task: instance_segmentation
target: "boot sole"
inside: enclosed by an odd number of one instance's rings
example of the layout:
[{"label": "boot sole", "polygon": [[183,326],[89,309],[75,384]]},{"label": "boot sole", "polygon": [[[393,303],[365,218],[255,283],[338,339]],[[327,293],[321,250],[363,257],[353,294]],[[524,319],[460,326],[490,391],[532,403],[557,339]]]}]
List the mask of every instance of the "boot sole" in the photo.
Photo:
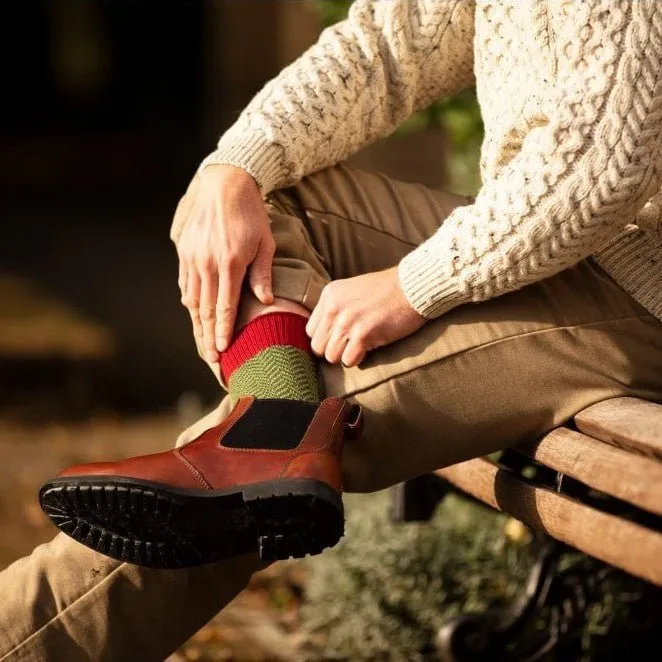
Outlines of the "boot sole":
[{"label": "boot sole", "polygon": [[52,479],[41,488],[39,498],[42,509],[60,530],[91,549],[121,561],[157,568],[178,568],[200,565],[256,551],[264,562],[315,555],[336,544],[344,533],[343,505],[339,494],[324,482],[305,479],[268,481],[223,491],[187,490],[148,481],[117,477],[65,477]]}]

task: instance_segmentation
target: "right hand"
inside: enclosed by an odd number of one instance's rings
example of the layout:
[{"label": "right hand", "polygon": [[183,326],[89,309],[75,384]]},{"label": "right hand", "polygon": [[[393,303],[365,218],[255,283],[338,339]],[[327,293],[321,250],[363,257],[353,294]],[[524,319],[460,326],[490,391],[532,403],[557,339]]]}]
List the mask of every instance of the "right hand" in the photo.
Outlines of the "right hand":
[{"label": "right hand", "polygon": [[232,336],[243,281],[247,271],[250,289],[263,304],[273,303],[271,270],[275,244],[260,191],[253,177],[242,169],[228,165],[210,165],[197,174],[189,189],[180,202],[175,215],[175,224],[179,214],[186,214],[181,233],[175,241],[179,259],[179,284],[183,303],[191,315],[197,345],[202,357],[210,363],[218,363],[220,353],[227,348]]}]

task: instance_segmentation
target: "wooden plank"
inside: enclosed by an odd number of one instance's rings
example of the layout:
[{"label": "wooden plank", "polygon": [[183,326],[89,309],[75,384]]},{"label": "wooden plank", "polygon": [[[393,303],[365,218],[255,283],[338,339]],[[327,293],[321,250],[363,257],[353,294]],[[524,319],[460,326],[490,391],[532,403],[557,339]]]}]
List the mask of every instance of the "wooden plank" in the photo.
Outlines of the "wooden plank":
[{"label": "wooden plank", "polygon": [[662,515],[662,463],[609,445],[581,433],[565,428],[557,428],[537,442],[520,446],[519,449],[540,463],[574,478],[591,487],[658,515]]},{"label": "wooden plank", "polygon": [[501,469],[493,462],[482,457],[438,470],[436,474],[449,481],[455,486],[497,509],[508,513],[532,527],[545,531],[550,535],[586,553],[662,587],[662,534],[594,509],[548,489],[527,483],[509,471]]},{"label": "wooden plank", "polygon": [[594,404],[575,416],[575,423],[582,432],[610,444],[662,460],[662,405],[631,397],[622,397],[607,400]]}]

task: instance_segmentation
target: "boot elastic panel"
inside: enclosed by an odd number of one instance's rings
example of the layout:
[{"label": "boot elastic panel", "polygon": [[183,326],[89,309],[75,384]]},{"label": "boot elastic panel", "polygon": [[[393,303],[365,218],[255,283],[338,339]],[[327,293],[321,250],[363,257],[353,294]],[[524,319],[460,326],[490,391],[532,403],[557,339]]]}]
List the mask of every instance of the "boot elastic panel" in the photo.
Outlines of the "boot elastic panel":
[{"label": "boot elastic panel", "polygon": [[227,447],[234,448],[274,450],[292,450],[298,446],[320,404],[287,399],[256,399],[223,437],[221,445]]}]

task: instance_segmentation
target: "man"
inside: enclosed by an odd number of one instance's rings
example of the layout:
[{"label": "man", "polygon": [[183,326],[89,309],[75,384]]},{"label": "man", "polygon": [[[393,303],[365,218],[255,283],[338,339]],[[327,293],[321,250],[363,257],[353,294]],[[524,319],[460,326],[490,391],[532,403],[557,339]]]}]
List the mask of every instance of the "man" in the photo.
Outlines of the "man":
[{"label": "man", "polygon": [[[180,436],[178,452],[69,469],[42,489],[42,503],[59,526],[90,547],[136,563],[173,568],[223,558],[221,562],[180,570],[160,571],[109,559],[61,536],[3,573],[0,600],[9,607],[0,627],[6,660],[30,659],[159,660],[197,629],[240,589],[262,561],[314,551],[335,543],[342,524],[340,489],[372,490],[545,433],[595,401],[628,394],[662,401],[662,161],[660,154],[662,99],[662,6],[652,0],[572,2],[357,0],[347,20],[325,31],[316,45],[265,86],[203,164],[177,209],[172,233],[180,258],[180,288],[192,318],[198,348],[228,392],[218,409]],[[476,82],[486,130],[481,166],[484,185],[474,201],[334,165],[373,139],[387,134],[415,110]],[[7,587],[28,586],[20,601]]]}]

